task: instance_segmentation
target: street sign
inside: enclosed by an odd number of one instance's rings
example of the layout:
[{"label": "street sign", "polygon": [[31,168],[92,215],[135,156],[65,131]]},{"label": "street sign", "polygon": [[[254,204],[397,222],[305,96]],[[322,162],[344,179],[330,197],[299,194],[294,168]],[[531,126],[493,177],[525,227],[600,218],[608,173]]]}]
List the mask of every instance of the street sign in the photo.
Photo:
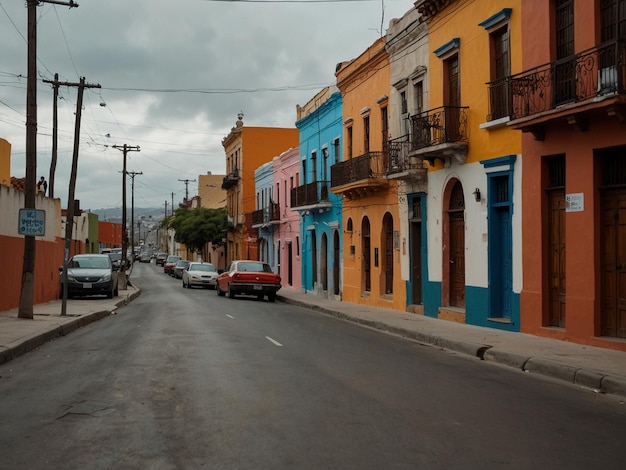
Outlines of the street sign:
[{"label": "street sign", "polygon": [[18,232],[20,235],[35,236],[45,236],[45,210],[29,209],[19,209]]}]

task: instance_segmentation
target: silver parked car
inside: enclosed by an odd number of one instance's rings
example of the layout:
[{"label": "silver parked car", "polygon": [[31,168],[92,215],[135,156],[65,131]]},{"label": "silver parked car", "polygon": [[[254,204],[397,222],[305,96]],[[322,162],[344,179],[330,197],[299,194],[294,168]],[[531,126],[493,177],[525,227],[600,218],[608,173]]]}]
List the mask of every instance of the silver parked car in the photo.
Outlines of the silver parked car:
[{"label": "silver parked car", "polygon": [[[105,254],[82,254],[74,255],[68,262],[67,280],[68,292],[68,299],[75,296],[94,295],[105,295],[109,298],[118,295],[118,279],[117,272],[119,269],[112,261],[109,255]],[[64,266],[59,266],[60,278],[60,297],[62,297],[63,291],[63,272]]]},{"label": "silver parked car", "polygon": [[218,273],[215,267],[211,263],[201,262],[191,262],[187,268],[182,273],[182,283],[183,287],[192,288],[190,287],[198,286],[210,288],[215,288],[217,284],[217,279]]}]

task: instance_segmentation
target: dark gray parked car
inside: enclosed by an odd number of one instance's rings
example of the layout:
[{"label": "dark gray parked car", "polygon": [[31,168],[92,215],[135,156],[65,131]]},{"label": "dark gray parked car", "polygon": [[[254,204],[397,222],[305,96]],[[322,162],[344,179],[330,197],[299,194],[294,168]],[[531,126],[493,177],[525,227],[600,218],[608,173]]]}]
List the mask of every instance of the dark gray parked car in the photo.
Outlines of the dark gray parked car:
[{"label": "dark gray parked car", "polygon": [[[109,298],[118,295],[118,278],[117,274],[118,268],[113,264],[108,254],[82,254],[73,256],[68,263],[67,281],[68,287],[68,299],[75,296],[96,295],[105,295]],[[63,289],[63,266],[59,267],[60,277],[60,297],[62,297]]]}]

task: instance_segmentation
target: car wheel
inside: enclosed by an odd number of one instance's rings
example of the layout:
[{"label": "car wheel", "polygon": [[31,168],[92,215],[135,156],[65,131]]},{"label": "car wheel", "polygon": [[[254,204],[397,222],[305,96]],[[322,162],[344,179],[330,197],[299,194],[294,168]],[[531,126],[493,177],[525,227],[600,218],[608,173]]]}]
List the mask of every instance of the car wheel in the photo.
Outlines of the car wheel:
[{"label": "car wheel", "polygon": [[182,287],[185,288],[187,287],[183,278],[182,283]]},{"label": "car wheel", "polygon": [[225,296],[225,292],[220,289],[219,285],[217,286],[216,287],[217,295],[220,296]]},{"label": "car wheel", "polygon": [[110,292],[107,293],[107,298],[111,299],[112,297],[113,299],[114,293],[114,288],[112,287]]},{"label": "car wheel", "polygon": [[116,297],[119,296],[119,286],[116,285],[114,292],[114,296]]},{"label": "car wheel", "polygon": [[268,297],[269,302],[275,302],[276,298],[276,293],[270,293],[269,292]]},{"label": "car wheel", "polygon": [[234,299],[236,295],[232,288],[230,286],[229,288],[229,298]]}]

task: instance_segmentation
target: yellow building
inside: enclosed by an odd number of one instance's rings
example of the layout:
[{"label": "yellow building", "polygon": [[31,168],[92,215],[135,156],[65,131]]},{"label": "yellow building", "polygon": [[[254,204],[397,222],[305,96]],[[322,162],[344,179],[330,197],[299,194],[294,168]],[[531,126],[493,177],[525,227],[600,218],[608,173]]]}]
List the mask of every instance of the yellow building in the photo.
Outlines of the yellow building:
[{"label": "yellow building", "polygon": [[259,259],[257,233],[256,229],[252,229],[252,213],[255,209],[256,198],[254,173],[257,168],[263,164],[271,161],[276,156],[289,149],[298,147],[299,139],[298,128],[245,127],[240,113],[235,126],[222,142],[226,156],[226,175],[223,179],[221,188],[227,191],[226,197],[227,217],[227,236],[226,263],[238,259]]},{"label": "yellow building", "polygon": [[406,309],[406,289],[400,275],[399,213],[398,208],[397,181],[386,179],[388,167],[388,98],[390,87],[389,57],[385,49],[385,37],[376,41],[356,59],[340,64],[336,73],[337,85],[341,92],[343,104],[343,137],[342,160],[331,167],[331,192],[343,196],[342,216],[343,236],[343,279],[342,300],[346,301],[402,310]]},{"label": "yellow building", "polygon": [[520,322],[519,299],[522,285],[521,266],[521,134],[508,128],[513,104],[510,76],[521,71],[521,0],[418,0],[415,5],[429,31],[429,102],[422,113],[412,117],[413,147],[429,166],[427,199],[423,217],[427,219],[428,268],[424,297],[424,311],[426,315],[479,325],[518,331]]},{"label": "yellow building", "polygon": [[11,177],[10,172],[11,164],[11,144],[7,140],[0,138],[0,183],[7,186],[11,186]]}]

